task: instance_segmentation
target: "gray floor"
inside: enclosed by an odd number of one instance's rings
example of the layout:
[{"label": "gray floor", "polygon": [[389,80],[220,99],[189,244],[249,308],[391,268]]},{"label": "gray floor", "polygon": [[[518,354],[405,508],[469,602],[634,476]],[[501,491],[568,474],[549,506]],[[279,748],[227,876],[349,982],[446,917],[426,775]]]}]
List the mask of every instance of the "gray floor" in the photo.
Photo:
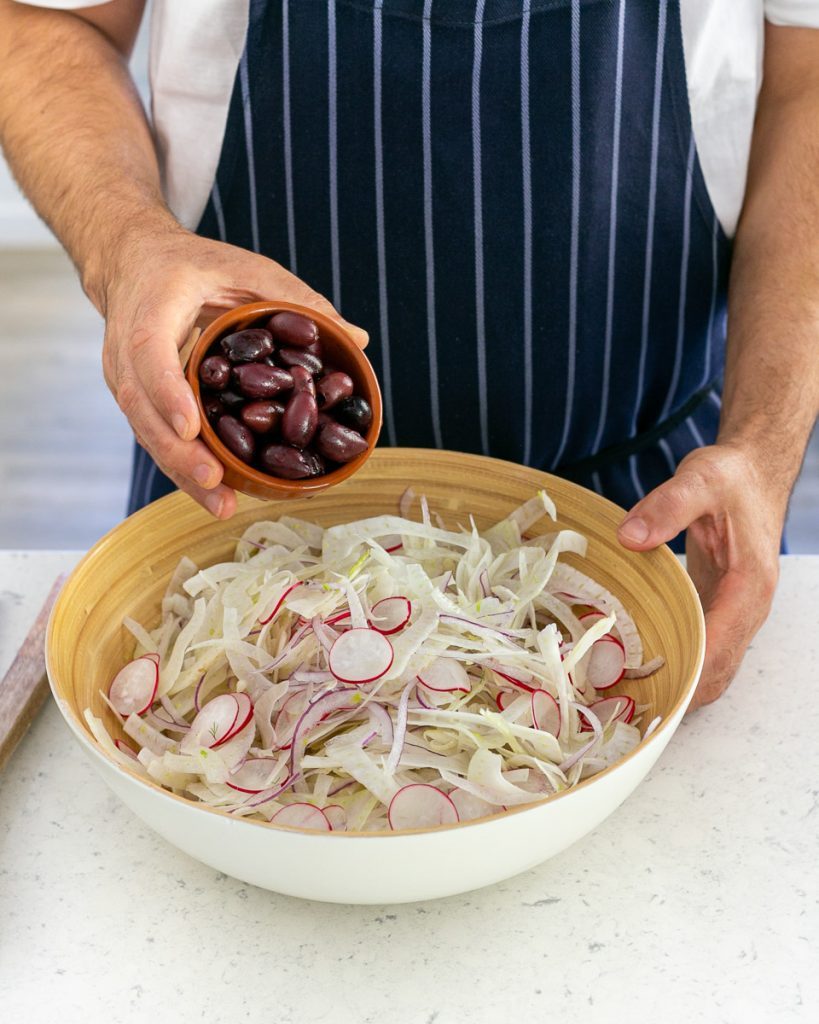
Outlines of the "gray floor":
[{"label": "gray floor", "polygon": [[[51,251],[0,252],[0,358],[3,369],[0,379],[0,548],[86,548],[122,518],[125,507],[132,437],[103,381],[100,365],[102,323],[82,293],[70,264],[61,252]],[[792,552],[819,552],[819,431],[815,431],[803,472],[792,499],[788,536]]]}]

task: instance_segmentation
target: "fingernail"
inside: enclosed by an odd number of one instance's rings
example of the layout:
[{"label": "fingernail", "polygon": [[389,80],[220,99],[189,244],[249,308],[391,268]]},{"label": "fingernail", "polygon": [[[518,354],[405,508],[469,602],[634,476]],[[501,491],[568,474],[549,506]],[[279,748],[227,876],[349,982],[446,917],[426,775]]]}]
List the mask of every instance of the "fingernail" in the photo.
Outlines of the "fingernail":
[{"label": "fingernail", "polygon": [[203,487],[207,487],[214,475],[213,469],[208,464],[199,464],[193,472],[193,477],[196,482]]},{"label": "fingernail", "polygon": [[175,431],[183,440],[187,439],[189,431],[189,422],[180,412],[172,415],[172,424]]},{"label": "fingernail", "polygon": [[649,528],[646,522],[640,517],[633,517],[625,520],[618,530],[621,537],[634,543],[642,543],[646,541],[649,535]]},{"label": "fingernail", "polygon": [[219,494],[211,494],[205,500],[206,507],[211,514],[218,518],[220,517],[224,501],[223,497]]}]

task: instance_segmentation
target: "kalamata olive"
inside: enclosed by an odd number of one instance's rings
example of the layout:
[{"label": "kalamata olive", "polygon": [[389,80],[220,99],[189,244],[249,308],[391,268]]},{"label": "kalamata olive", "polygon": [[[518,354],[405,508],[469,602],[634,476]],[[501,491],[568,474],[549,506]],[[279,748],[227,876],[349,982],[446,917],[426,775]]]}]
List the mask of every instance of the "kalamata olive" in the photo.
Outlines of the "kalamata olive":
[{"label": "kalamata olive", "polygon": [[247,404],[240,411],[240,417],[244,425],[259,435],[272,432],[278,425],[285,408],[280,402],[274,401],[258,400]]},{"label": "kalamata olive", "polygon": [[249,363],[263,358],[273,352],[273,343],[271,333],[264,329],[254,328],[240,331],[229,335],[221,339],[221,349],[232,363]]},{"label": "kalamata olive", "polygon": [[361,396],[354,395],[340,401],[334,409],[334,415],[337,421],[343,425],[359,431],[365,430],[372,421],[372,411],[368,402]]},{"label": "kalamata olive", "polygon": [[278,353],[278,357],[281,363],[289,367],[300,366],[308,370],[311,374],[315,375],[322,372],[323,366],[321,359],[305,349],[301,349],[282,347]]},{"label": "kalamata olive", "polygon": [[270,398],[285,390],[293,388],[293,378],[288,371],[278,367],[271,367],[261,363],[251,363],[236,366],[232,369],[233,381],[243,395],[249,398]]},{"label": "kalamata olive", "polygon": [[237,392],[231,389],[227,389],[220,393],[219,397],[225,410],[233,412],[241,408],[247,399]]},{"label": "kalamata olive", "polygon": [[317,340],[304,347],[304,351],[308,352],[320,359],[323,360],[323,348],[320,340]]},{"label": "kalamata olive", "polygon": [[334,462],[347,463],[367,449],[367,442],[358,432],[340,424],[331,422],[325,425],[316,438],[316,448],[321,455]]},{"label": "kalamata olive", "polygon": [[315,397],[316,389],[314,381],[310,371],[301,366],[294,366],[290,368],[290,373],[292,377],[294,393],[301,391],[306,391]]},{"label": "kalamata olive", "polygon": [[317,430],[321,430],[326,424],[331,422],[335,422],[331,416],[327,413],[320,410],[318,414],[317,423]]},{"label": "kalamata olive", "polygon": [[305,451],[287,445],[277,444],[272,444],[261,450],[259,458],[260,464],[266,472],[279,477],[289,479],[301,479],[317,475],[323,472],[325,468],[320,458],[313,452],[309,450]]},{"label": "kalamata olive", "polygon": [[352,379],[345,372],[337,371],[330,374],[326,374],[317,382],[317,400],[320,408],[329,409],[342,400],[351,396],[354,386]]},{"label": "kalamata olive", "polygon": [[202,394],[202,403],[205,413],[209,420],[214,421],[224,413],[225,409],[218,395],[210,394]]},{"label": "kalamata olive", "polygon": [[283,345],[305,348],[318,340],[318,329],[316,324],[309,318],[301,314],[288,311],[284,311],[273,315],[268,323],[268,328],[272,333],[273,337]]},{"label": "kalamata olive", "polygon": [[306,447],[312,439],[317,427],[318,409],[315,397],[307,391],[299,391],[294,393],[288,402],[281,420],[281,430],[282,438],[288,443],[300,448]]},{"label": "kalamata olive", "polygon": [[217,434],[228,449],[239,458],[249,463],[253,457],[255,446],[253,435],[247,427],[231,415],[223,415],[219,420],[216,427]]},{"label": "kalamata olive", "polygon": [[212,355],[203,360],[199,368],[199,379],[203,386],[217,390],[223,390],[228,384],[231,366],[227,359],[219,355]]}]

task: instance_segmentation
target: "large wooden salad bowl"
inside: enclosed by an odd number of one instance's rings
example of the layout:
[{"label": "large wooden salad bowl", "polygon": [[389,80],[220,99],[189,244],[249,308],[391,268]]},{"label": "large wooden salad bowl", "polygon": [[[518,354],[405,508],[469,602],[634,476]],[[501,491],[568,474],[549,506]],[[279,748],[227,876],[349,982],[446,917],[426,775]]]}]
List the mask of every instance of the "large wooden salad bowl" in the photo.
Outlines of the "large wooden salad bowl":
[{"label": "large wooden salad bowl", "polygon": [[[47,666],[53,694],[70,728],[109,786],[135,813],[170,842],[209,865],[251,883],[290,895],[343,903],[390,903],[441,897],[500,881],[553,856],[594,828],[629,795],[649,771],[677,728],[699,678],[705,646],[703,617],[695,589],[668,548],[638,555],[620,547],[614,534],[623,514],[615,505],[572,483],[508,462],[444,451],[380,449],[356,475],[337,487],[305,499],[272,504],[241,496],[234,520],[218,523],[182,493],[169,496],[134,514],[100,540],[75,569],[60,594],[47,633]],[[92,738],[82,714],[90,706],[116,736],[117,723],[98,694],[133,653],[133,641],[121,624],[128,615],[152,627],[158,621],[161,598],[170,575],[184,554],[202,566],[232,557],[236,539],[251,522],[285,513],[327,525],[396,511],[398,500],[409,484],[452,526],[472,515],[479,528],[492,524],[544,486],[558,507],[559,524],[580,531],[590,540],[585,570],[620,598],[637,623],[648,658],[663,654],[667,664],[649,678],[622,682],[613,692],[625,692],[649,707],[640,721],[643,728],[656,716],[663,718],[656,730],[625,758],[570,791],[486,818],[430,830],[378,833],[321,833],[234,818],[168,792],[113,762]]]}]

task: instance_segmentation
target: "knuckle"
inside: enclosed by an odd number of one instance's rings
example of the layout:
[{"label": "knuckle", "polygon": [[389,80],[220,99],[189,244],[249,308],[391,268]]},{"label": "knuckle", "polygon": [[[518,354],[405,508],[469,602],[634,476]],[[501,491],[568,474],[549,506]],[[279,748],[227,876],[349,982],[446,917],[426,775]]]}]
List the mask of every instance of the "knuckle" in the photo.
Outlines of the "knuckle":
[{"label": "knuckle", "polygon": [[119,408],[130,421],[138,410],[141,391],[134,379],[128,376],[122,376],[116,383],[114,391]]}]

